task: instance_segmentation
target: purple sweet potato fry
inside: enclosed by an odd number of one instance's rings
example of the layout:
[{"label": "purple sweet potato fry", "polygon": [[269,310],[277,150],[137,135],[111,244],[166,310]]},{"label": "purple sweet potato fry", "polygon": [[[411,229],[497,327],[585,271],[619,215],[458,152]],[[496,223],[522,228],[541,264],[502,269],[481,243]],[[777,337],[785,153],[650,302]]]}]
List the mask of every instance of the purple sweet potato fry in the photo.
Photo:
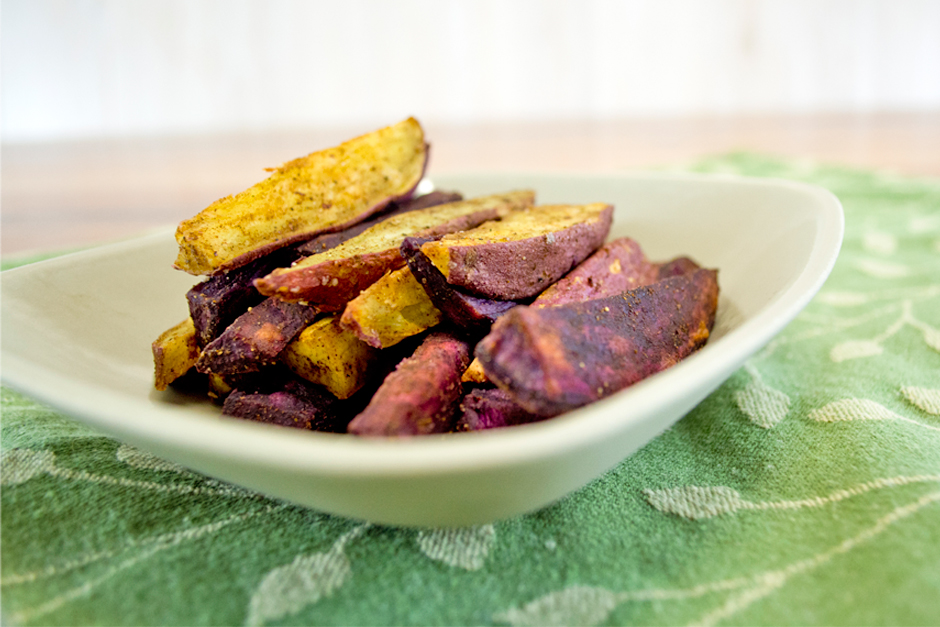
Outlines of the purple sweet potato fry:
[{"label": "purple sweet potato fry", "polygon": [[630,238],[621,238],[607,243],[558,281],[549,287],[537,297],[533,304],[539,307],[552,306],[567,303],[591,300],[619,294],[631,289],[653,283],[659,279],[658,266],[648,261],[637,243]]},{"label": "purple sweet potato fry", "polygon": [[299,246],[297,250],[304,256],[320,253],[335,247],[359,234],[386,219],[399,214],[443,204],[460,201],[464,197],[458,192],[434,191],[427,194],[409,199],[391,203],[388,210],[370,219],[339,232],[320,235]]},{"label": "purple sweet potato fry", "polygon": [[213,275],[205,281],[194,286],[186,295],[192,320],[196,329],[196,337],[200,347],[204,347],[217,337],[239,316],[265,299],[254,287],[253,280],[264,276],[279,267],[287,266],[301,256],[292,246],[275,251],[238,268],[226,272]]},{"label": "purple sweet potato fry", "polygon": [[403,241],[400,251],[415,277],[425,290],[432,302],[452,325],[466,333],[477,334],[487,331],[496,319],[520,303],[516,301],[506,301],[489,299],[470,295],[449,284],[444,276],[421,251],[421,244],[431,240],[424,238],[407,238]]},{"label": "purple sweet potato fry", "polygon": [[294,378],[288,378],[276,387],[270,384],[255,388],[235,389],[225,399],[222,412],[225,415],[283,426],[334,432],[342,432],[345,427],[345,421],[337,410],[341,402],[334,396],[319,386]]},{"label": "purple sweet potato fry", "polygon": [[714,323],[718,294],[717,271],[701,269],[692,273],[670,278],[611,297],[550,307],[517,307],[498,320],[491,331],[476,347],[476,353],[489,379],[528,411],[546,417],[554,416],[608,396],[646,377],[670,367],[705,344]]},{"label": "purple sweet potato fry", "polygon": [[461,402],[460,407],[462,414],[456,423],[455,431],[475,431],[516,425],[541,420],[542,418],[529,412],[516,403],[508,393],[498,388],[477,388],[466,394]]},{"label": "purple sweet potato fry", "polygon": [[313,307],[296,303],[287,303],[275,298],[268,298],[239,317],[218,337],[205,347],[196,364],[198,372],[220,374],[235,374],[256,371],[265,366],[275,363],[278,356],[294,337],[313,321],[317,312]]},{"label": "purple sweet potato fry", "polygon": [[394,372],[388,375],[375,393],[367,407],[348,424],[348,433],[365,436],[407,436],[451,431],[462,392],[460,377],[469,362],[469,348],[466,343],[448,334],[437,332],[429,335],[415,351],[413,355],[401,361]]}]

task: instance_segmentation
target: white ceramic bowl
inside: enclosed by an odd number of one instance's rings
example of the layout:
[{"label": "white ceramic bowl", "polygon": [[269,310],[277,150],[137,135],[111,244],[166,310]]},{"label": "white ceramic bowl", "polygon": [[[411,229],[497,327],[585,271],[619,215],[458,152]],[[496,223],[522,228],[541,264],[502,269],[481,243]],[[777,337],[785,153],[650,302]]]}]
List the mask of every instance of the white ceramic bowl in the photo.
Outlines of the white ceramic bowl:
[{"label": "white ceramic bowl", "polygon": [[628,235],[639,242],[652,260],[687,254],[706,266],[718,268],[721,293],[715,331],[707,346],[681,363],[601,402],[541,423],[485,432],[429,436],[403,440],[376,440],[294,430],[222,417],[217,406],[175,393],[153,390],[150,344],[161,332],[188,315],[184,295],[195,279],[170,268],[177,248],[170,230],[4,272],[2,278],[2,375],[5,383],[119,439],[209,475],[320,510],[383,523],[421,526],[477,524],[513,516],[545,506],[602,474],[681,418],[793,319],[819,289],[834,264],[842,240],[843,216],[839,201],[824,189],[778,180],[655,174],[591,176],[542,174],[436,176],[437,188],[459,190],[468,196],[526,187],[537,189],[540,203],[606,201],[617,207],[611,237]]}]

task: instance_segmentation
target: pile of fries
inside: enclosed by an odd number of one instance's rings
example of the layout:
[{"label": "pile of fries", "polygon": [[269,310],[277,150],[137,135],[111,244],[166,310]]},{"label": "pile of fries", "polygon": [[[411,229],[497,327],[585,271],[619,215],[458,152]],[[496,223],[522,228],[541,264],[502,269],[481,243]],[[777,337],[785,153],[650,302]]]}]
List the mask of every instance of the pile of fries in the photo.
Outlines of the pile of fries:
[{"label": "pile of fries", "polygon": [[412,118],[287,163],[262,182],[241,193],[221,199],[179,226],[177,269],[206,278],[187,293],[190,316],[154,341],[155,387],[162,391],[177,380],[198,381],[226,415],[294,427],[369,436],[402,436],[504,427],[545,419],[598,400],[670,366],[704,345],[714,324],[718,295],[717,274],[684,257],[661,263],[649,262],[635,241],[624,237],[607,243],[614,207],[603,202],[580,205],[537,205],[534,190],[516,190],[466,200],[457,192],[414,193],[426,170],[429,149],[419,122]]}]

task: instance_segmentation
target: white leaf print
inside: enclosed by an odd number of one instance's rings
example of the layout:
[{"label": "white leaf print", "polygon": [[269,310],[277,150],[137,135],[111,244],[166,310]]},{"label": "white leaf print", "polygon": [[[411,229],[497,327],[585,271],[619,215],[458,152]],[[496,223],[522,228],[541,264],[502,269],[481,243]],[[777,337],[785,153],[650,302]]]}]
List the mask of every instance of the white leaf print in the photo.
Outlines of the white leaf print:
[{"label": "white leaf print", "polygon": [[936,389],[908,386],[902,386],[901,391],[904,397],[911,403],[926,412],[933,415],[940,415],[940,389]]},{"label": "white leaf print", "polygon": [[903,418],[876,402],[866,399],[856,399],[845,399],[828,404],[823,407],[811,411],[808,417],[812,420],[823,422],[831,422],[857,420],[882,420],[901,419]]},{"label": "white leaf print", "polygon": [[876,342],[869,340],[850,340],[839,344],[832,348],[830,352],[830,359],[835,362],[841,362],[846,360],[879,355],[884,351],[881,345]]},{"label": "white leaf print", "polygon": [[417,542],[423,553],[432,559],[457,567],[472,571],[483,567],[487,555],[495,542],[495,527],[491,525],[454,529],[444,529],[422,530],[417,537]]},{"label": "white leaf print", "polygon": [[924,339],[927,344],[933,349],[940,352],[940,330],[935,329],[931,328],[924,329]]},{"label": "white leaf print", "polygon": [[158,471],[169,471],[181,473],[187,472],[182,466],[162,459],[149,453],[125,444],[119,447],[116,454],[116,458],[120,461],[134,467],[142,469]]},{"label": "white leaf print", "polygon": [[574,586],[549,594],[528,603],[521,608],[513,608],[494,615],[493,620],[520,627],[528,626],[597,625],[607,618],[620,601],[620,595],[604,588],[583,586]]},{"label": "white leaf print", "polygon": [[888,233],[876,231],[870,231],[863,236],[863,246],[867,251],[878,254],[887,255],[894,253],[897,247],[897,241],[895,237]]},{"label": "white leaf print", "polygon": [[12,449],[3,453],[2,462],[2,473],[0,473],[0,485],[15,485],[26,482],[34,477],[55,470],[55,455],[52,451],[44,450],[20,449]]},{"label": "white leaf print", "polygon": [[685,517],[694,520],[706,518],[734,512],[738,509],[749,504],[741,499],[737,491],[725,486],[702,487],[696,486],[682,486],[682,487],[657,490],[643,490],[644,494],[651,505],[660,511]]},{"label": "white leaf print", "polygon": [[867,303],[869,299],[868,295],[862,293],[841,291],[828,291],[817,294],[816,300],[822,303],[833,306],[854,306]]},{"label": "white leaf print", "polygon": [[344,552],[331,551],[299,556],[290,564],[274,569],[267,574],[253,595],[250,604],[247,625],[261,625],[268,621],[295,614],[308,605],[315,603],[322,598],[331,596],[345,581],[352,570]]},{"label": "white leaf print", "polygon": [[885,279],[900,278],[908,275],[909,271],[908,267],[901,264],[872,259],[861,259],[856,261],[855,266],[864,273],[875,278]]},{"label": "white leaf print", "polygon": [[791,402],[789,396],[782,392],[766,385],[758,377],[750,381],[744,389],[736,392],[735,397],[736,404],[749,418],[753,422],[762,428],[772,428],[784,418],[788,412]]},{"label": "white leaf print", "polygon": [[331,595],[344,584],[351,573],[351,566],[344,552],[344,546],[370,526],[367,522],[342,535],[328,551],[305,555],[299,555],[289,564],[275,568],[268,572],[255,591],[250,601],[246,625],[256,626],[297,613],[307,606]]}]

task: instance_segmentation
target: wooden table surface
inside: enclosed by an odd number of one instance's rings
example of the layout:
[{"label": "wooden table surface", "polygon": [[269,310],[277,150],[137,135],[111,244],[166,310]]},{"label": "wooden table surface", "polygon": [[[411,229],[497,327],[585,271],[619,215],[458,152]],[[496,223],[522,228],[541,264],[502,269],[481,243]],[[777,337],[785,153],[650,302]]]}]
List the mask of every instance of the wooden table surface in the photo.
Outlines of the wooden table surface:
[{"label": "wooden table surface", "polygon": [[[0,251],[4,256],[89,245],[109,241],[180,221],[194,214],[219,197],[240,191],[267,176],[262,168],[332,145],[369,129],[332,128],[258,134],[127,139],[2,146],[2,203],[0,213]],[[545,122],[459,126],[424,123],[432,148],[430,174],[459,171],[551,171],[610,172],[686,164],[705,156],[744,150],[786,157],[884,170],[905,175],[940,177],[940,112],[909,114],[766,116],[632,119],[619,121]]]}]

